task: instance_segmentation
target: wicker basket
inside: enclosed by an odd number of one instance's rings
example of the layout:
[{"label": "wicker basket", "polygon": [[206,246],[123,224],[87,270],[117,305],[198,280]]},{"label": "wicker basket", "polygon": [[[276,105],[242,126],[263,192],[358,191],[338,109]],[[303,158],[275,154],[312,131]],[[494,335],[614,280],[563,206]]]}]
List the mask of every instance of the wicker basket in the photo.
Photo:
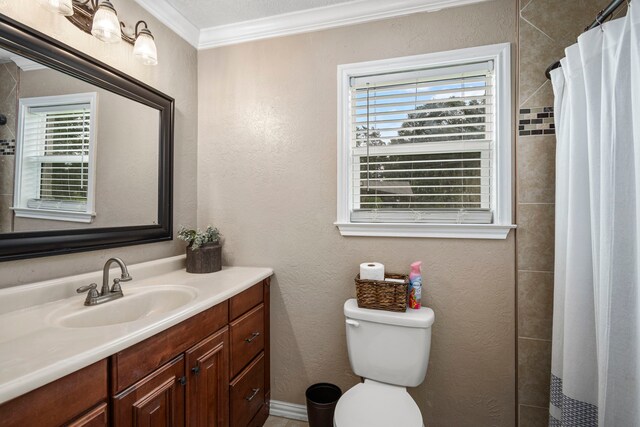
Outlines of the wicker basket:
[{"label": "wicker basket", "polygon": [[360,308],[374,309],[397,312],[402,312],[406,311],[409,285],[409,279],[407,275],[391,274],[386,274],[386,278],[401,279],[404,283],[391,282],[387,281],[361,280],[359,274],[355,277],[357,303]]}]

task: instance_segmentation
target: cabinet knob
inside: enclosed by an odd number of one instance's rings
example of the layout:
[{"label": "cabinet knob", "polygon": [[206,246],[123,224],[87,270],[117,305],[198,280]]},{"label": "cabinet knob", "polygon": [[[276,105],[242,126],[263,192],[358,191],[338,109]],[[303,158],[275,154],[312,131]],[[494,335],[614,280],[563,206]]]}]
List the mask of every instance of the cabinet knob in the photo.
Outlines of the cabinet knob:
[{"label": "cabinet knob", "polygon": [[198,375],[200,371],[200,369],[199,365],[197,365],[190,370],[196,375]]},{"label": "cabinet knob", "polygon": [[187,380],[185,376],[183,376],[178,379],[178,380],[180,384],[184,386],[185,384],[186,386]]},{"label": "cabinet knob", "polygon": [[252,333],[251,337],[245,339],[246,344],[247,343],[250,343],[261,334],[259,332],[255,332],[253,333]]},{"label": "cabinet knob", "polygon": [[254,388],[256,389],[252,389],[252,394],[244,399],[250,402],[251,401],[254,399],[260,390],[260,388]]}]

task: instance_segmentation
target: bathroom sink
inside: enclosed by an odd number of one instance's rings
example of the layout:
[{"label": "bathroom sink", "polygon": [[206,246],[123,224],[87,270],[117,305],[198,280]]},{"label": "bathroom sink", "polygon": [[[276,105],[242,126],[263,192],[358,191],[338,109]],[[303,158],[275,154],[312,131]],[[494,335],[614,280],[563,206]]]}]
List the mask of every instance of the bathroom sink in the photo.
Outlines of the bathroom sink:
[{"label": "bathroom sink", "polygon": [[170,312],[191,302],[197,295],[197,289],[185,286],[151,286],[132,289],[124,289],[125,297],[96,306],[88,307],[80,304],[77,298],[50,314],[51,323],[68,328],[83,328],[107,326],[137,321],[141,319]]}]

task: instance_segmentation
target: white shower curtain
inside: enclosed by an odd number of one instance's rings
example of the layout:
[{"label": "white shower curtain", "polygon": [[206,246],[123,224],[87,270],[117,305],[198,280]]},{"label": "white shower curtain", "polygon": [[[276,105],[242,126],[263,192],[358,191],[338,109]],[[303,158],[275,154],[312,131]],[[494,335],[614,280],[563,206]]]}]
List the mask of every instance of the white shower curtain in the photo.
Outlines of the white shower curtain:
[{"label": "white shower curtain", "polygon": [[552,72],[557,133],[555,271],[550,426],[578,426],[623,427],[640,426],[640,163],[640,3],[634,0],[625,18],[609,22],[580,36],[577,44],[567,48],[562,67]]}]

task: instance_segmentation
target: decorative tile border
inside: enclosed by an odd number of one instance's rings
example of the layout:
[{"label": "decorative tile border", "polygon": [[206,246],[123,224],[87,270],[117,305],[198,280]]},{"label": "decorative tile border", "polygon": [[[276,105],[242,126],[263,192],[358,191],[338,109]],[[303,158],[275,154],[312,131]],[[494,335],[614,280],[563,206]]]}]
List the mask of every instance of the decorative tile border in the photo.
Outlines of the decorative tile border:
[{"label": "decorative tile border", "polygon": [[534,108],[524,108],[519,110],[519,126],[518,128],[520,136],[531,136],[555,134],[554,114],[553,107],[538,107]]},{"label": "decorative tile border", "polygon": [[4,156],[15,155],[15,150],[16,146],[15,139],[11,139],[13,140],[0,140],[0,156]]}]

